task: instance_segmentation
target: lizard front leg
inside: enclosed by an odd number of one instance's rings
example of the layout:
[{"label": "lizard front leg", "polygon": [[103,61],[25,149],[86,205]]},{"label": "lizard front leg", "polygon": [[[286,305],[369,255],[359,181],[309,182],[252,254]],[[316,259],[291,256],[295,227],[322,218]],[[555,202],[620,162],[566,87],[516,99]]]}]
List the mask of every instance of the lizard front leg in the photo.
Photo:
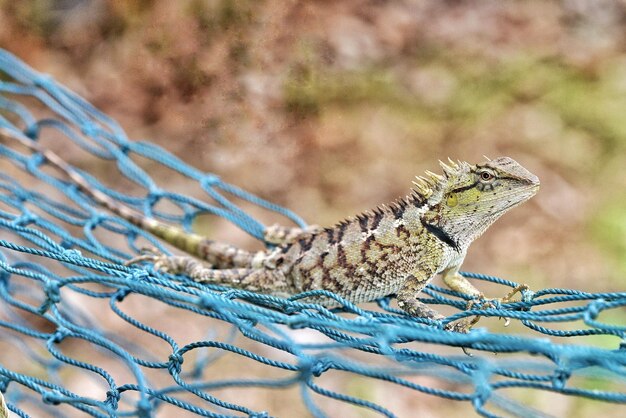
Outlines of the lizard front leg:
[{"label": "lizard front leg", "polygon": [[[446,318],[442,315],[422,302],[418,300],[418,295],[430,281],[432,278],[433,274],[419,271],[408,276],[405,280],[400,290],[397,295],[398,306],[410,315],[439,321]],[[447,324],[444,329],[459,332],[468,332],[472,325],[476,323],[477,319],[473,318],[464,318],[456,322]]]},{"label": "lizard front leg", "polygon": [[483,293],[478,290],[470,281],[459,273],[459,266],[455,266],[442,271],[442,277],[444,282],[447,286],[453,290],[458,292],[469,296],[473,298],[484,298]]},{"label": "lizard front leg", "polygon": [[[493,301],[505,302],[510,302],[512,298],[515,294],[527,289],[528,289],[528,285],[520,285],[511,290],[504,298],[485,298],[484,294],[477,289],[470,281],[459,273],[459,265],[446,270],[442,273],[444,283],[453,290],[469,296],[473,299],[479,299],[487,302],[488,306],[494,307]],[[471,300],[468,305],[470,308],[473,303]],[[508,326],[508,318],[505,322],[505,326]],[[479,316],[476,319],[476,323],[480,317]]]}]

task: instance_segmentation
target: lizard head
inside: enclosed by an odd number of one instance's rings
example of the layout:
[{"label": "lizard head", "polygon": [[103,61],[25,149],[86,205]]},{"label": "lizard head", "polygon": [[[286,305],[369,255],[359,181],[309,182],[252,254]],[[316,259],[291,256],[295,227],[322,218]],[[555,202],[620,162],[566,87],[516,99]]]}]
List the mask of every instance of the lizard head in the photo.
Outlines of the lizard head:
[{"label": "lizard head", "polygon": [[441,229],[459,244],[469,244],[480,235],[496,220],[507,211],[532,197],[537,193],[540,183],[538,178],[512,159],[508,157],[500,157],[474,166],[464,162],[446,164],[440,161],[444,173],[443,177],[428,172],[429,179],[422,178],[417,185],[417,192],[426,198],[427,210],[424,215],[425,221]]}]

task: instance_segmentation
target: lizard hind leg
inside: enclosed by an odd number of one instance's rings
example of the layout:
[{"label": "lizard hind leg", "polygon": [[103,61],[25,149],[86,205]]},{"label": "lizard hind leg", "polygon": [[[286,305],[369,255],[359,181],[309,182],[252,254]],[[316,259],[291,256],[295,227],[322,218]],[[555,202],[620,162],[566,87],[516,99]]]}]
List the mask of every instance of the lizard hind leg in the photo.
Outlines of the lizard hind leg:
[{"label": "lizard hind leg", "polygon": [[[190,254],[193,254],[203,260],[212,267],[218,269],[243,268],[250,268],[259,252],[252,252],[241,249],[231,245],[214,241],[203,238]],[[145,247],[141,249],[141,254],[125,262],[125,266],[136,264],[143,261],[152,261],[156,263],[168,257],[155,247]],[[168,265],[165,262],[164,266]]]},{"label": "lizard hind leg", "polygon": [[[418,274],[411,275],[405,279],[402,287],[397,294],[398,306],[410,315],[438,321],[444,320],[446,317],[441,314],[424,303],[418,300],[418,295],[429,282],[432,278],[430,274]],[[464,333],[468,333],[472,326],[478,321],[479,317],[473,318],[463,318],[457,321],[446,324],[445,330]]]},{"label": "lizard hind leg", "polygon": [[266,243],[277,245],[294,242],[303,237],[312,233],[316,233],[322,231],[322,227],[315,225],[309,225],[304,229],[296,227],[292,227],[275,224],[267,227],[264,232],[264,239]]},{"label": "lizard hind leg", "polygon": [[261,293],[279,295],[285,295],[293,293],[293,289],[289,282],[281,272],[263,268],[240,268],[218,269],[211,268],[194,258],[186,256],[170,256],[162,255],[153,260],[156,269],[169,273],[186,275],[194,281],[200,283],[206,283],[221,284],[235,288]]}]

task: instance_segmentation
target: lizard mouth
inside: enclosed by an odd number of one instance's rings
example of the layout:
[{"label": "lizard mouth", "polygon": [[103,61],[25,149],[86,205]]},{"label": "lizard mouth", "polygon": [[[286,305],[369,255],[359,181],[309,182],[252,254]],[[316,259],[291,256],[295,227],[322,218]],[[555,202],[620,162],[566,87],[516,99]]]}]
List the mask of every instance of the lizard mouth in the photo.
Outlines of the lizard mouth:
[{"label": "lizard mouth", "polygon": [[538,191],[540,187],[539,182],[537,178],[537,182],[530,185],[523,189],[521,189],[517,199],[511,201],[510,204],[502,208],[499,212],[505,211],[521,204],[533,197]]}]

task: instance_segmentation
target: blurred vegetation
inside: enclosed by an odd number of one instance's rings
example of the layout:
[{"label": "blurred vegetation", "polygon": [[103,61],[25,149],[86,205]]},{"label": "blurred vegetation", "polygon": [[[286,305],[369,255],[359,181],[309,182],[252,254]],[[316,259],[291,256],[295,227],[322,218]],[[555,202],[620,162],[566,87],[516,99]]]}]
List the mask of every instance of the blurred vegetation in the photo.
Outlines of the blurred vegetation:
[{"label": "blurred vegetation", "polygon": [[[616,0],[582,0],[505,2],[433,1],[364,2],[187,0],[178,2],[102,0],[39,0],[20,2],[0,0],[0,44],[81,94],[120,122],[133,138],[150,138],[190,163],[294,210],[312,222],[326,224],[406,193],[413,175],[436,169],[437,159],[481,160],[482,156],[510,155],[540,176],[543,187],[537,197],[505,217],[470,249],[465,268],[529,283],[533,288],[563,287],[594,291],[618,291],[624,289],[626,265],[626,3]],[[577,401],[571,400],[562,416],[585,416]],[[241,245],[251,245],[246,236],[220,236]],[[221,231],[219,224],[209,220],[211,232]],[[610,322],[626,323],[626,313]],[[354,393],[374,390],[353,386]],[[615,343],[598,339],[600,345]]]}]

